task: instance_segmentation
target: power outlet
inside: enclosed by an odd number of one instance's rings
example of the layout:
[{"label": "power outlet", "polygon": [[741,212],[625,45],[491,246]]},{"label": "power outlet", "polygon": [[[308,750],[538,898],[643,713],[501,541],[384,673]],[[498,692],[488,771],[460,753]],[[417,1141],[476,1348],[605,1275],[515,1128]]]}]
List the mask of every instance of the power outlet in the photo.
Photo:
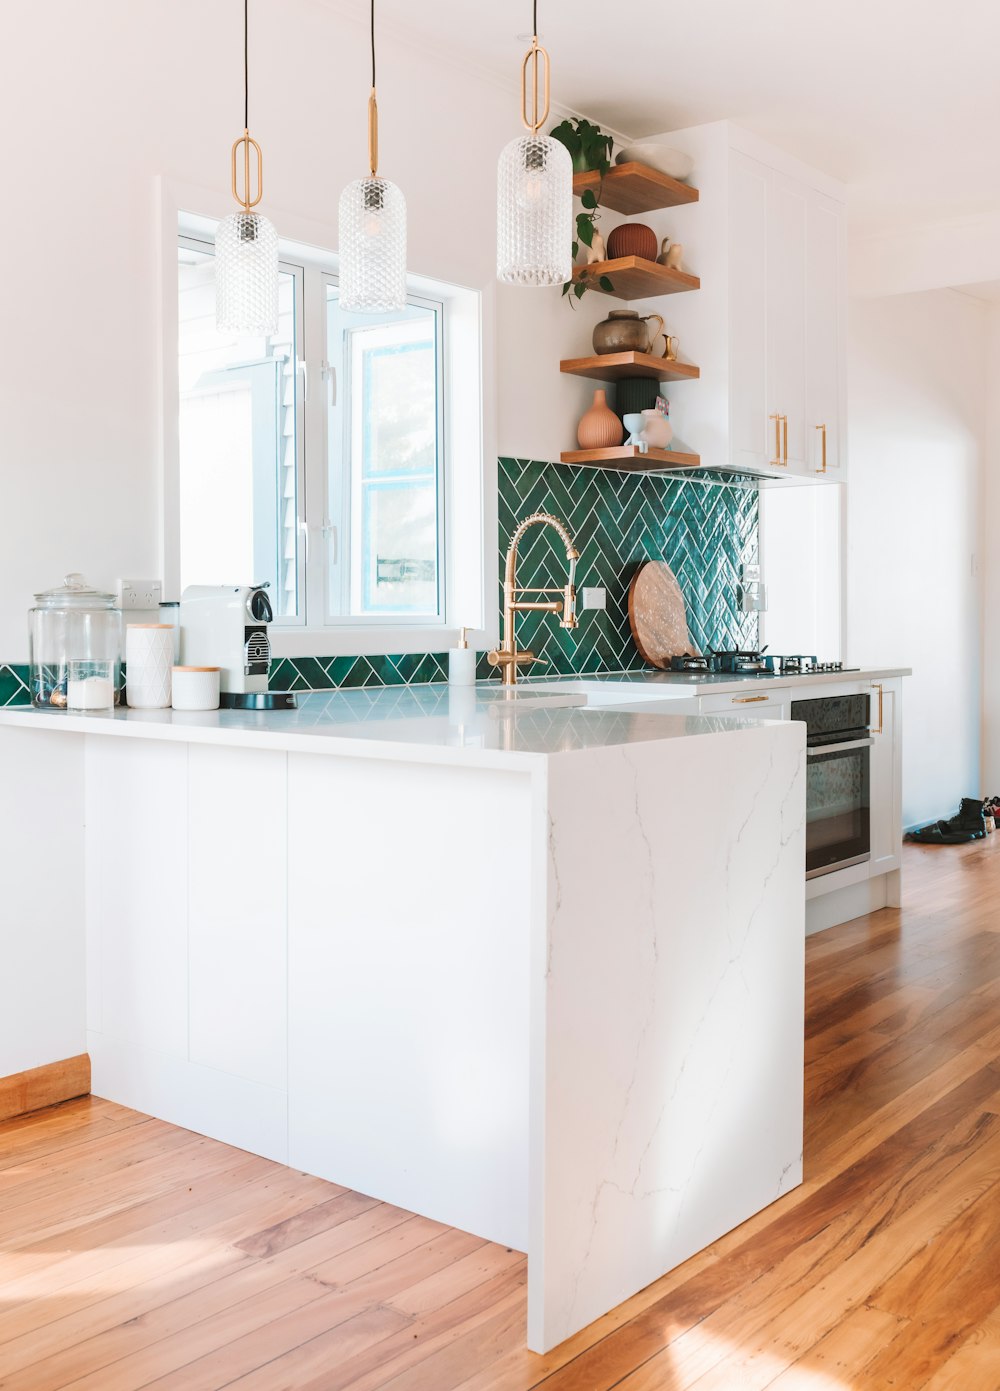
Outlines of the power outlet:
[{"label": "power outlet", "polygon": [[118,587],[119,607],[124,611],[151,611],[156,609],[162,600],[162,582],[158,580],[132,580],[120,579]]},{"label": "power outlet", "polygon": [[606,610],[606,590],[602,587],[582,587],[582,609],[587,610]]}]

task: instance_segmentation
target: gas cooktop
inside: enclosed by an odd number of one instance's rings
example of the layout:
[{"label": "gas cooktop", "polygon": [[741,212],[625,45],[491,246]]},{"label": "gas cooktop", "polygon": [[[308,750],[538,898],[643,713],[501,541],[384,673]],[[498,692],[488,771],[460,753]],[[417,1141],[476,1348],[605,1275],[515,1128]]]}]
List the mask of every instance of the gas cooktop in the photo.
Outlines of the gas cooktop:
[{"label": "gas cooktop", "polygon": [[705,654],[684,654],[670,658],[670,670],[676,672],[768,677],[849,671],[858,669],[846,668],[840,661],[819,661],[814,655],[796,654],[782,656],[767,653],[767,648],[759,650],[710,652]]}]

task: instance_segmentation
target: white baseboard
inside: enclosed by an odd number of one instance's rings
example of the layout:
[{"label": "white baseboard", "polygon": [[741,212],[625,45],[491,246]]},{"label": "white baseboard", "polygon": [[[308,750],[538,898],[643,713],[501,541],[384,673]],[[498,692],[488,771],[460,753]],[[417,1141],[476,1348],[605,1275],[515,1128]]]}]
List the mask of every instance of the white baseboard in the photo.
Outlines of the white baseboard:
[{"label": "white baseboard", "polygon": [[837,889],[820,897],[812,898],[806,902],[806,936],[810,935],[885,907],[898,905],[899,892],[899,870]]},{"label": "white baseboard", "polygon": [[91,1031],[87,1036],[92,1068],[92,1094],[280,1163],[288,1163],[288,1106],[286,1093],[249,1080]]}]

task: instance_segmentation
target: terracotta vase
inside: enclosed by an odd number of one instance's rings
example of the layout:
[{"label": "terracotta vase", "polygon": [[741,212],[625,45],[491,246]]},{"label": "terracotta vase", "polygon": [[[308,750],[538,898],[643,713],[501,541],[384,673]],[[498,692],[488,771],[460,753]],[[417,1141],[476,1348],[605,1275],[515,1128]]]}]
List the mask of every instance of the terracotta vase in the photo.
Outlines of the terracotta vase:
[{"label": "terracotta vase", "polygon": [[607,237],[607,250],[609,259],[630,256],[636,256],[655,262],[657,255],[657,239],[653,230],[645,224],[629,222],[614,228]]},{"label": "terracotta vase", "polygon": [[594,391],[593,403],[580,419],[577,431],[577,438],[580,449],[593,449],[612,448],[622,443],[623,430],[621,421],[616,413],[608,407],[604,388]]}]

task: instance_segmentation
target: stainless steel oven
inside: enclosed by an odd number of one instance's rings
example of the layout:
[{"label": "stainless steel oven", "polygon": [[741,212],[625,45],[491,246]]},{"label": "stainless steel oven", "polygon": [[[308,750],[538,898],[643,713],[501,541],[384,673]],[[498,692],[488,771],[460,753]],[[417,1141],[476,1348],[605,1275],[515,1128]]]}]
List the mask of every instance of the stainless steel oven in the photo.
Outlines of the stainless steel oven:
[{"label": "stainless steel oven", "polygon": [[806,879],[811,879],[870,859],[870,752],[873,741],[870,731],[870,697],[864,693],[791,701],[791,719],[805,722],[807,739],[807,792]]}]

